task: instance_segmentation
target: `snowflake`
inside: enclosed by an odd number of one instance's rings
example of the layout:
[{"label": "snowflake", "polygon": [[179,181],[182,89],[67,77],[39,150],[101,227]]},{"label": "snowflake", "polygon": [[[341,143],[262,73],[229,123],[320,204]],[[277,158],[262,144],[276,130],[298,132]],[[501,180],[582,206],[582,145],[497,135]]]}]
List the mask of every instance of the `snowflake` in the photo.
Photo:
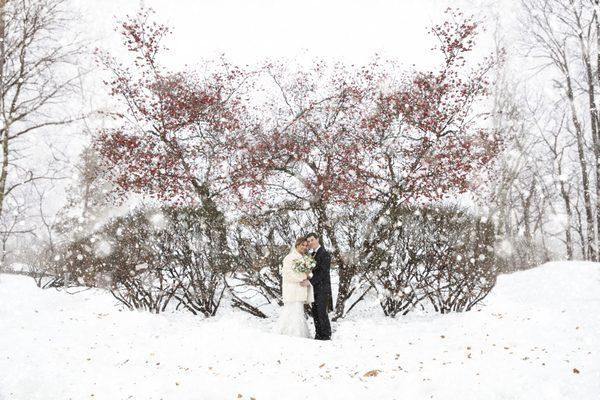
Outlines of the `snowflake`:
[{"label": "snowflake", "polygon": [[513,252],[513,247],[511,243],[507,240],[506,239],[502,241],[501,241],[497,247],[496,252],[499,256],[504,257],[509,257]]},{"label": "snowflake", "polygon": [[146,263],[143,263],[136,265],[135,268],[136,271],[143,270],[148,268],[148,264]]},{"label": "snowflake", "polygon": [[109,256],[112,252],[113,250],[111,245],[108,241],[104,240],[100,240],[95,243],[93,251],[94,251],[95,255],[101,258]]},{"label": "snowflake", "polygon": [[167,218],[162,213],[158,212],[154,214],[149,218],[149,219],[153,227],[158,230],[161,230],[165,228],[167,224]]}]

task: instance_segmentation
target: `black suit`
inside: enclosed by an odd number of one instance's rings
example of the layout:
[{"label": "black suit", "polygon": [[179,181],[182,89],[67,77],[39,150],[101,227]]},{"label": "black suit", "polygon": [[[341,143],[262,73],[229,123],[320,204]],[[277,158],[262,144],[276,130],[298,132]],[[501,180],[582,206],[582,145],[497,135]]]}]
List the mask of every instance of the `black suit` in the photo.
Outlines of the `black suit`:
[{"label": "black suit", "polygon": [[326,340],[331,339],[331,328],[329,318],[327,312],[333,309],[332,304],[332,295],[330,273],[331,256],[327,250],[321,246],[314,255],[316,266],[313,271],[313,275],[310,281],[314,290],[314,302],[312,308],[312,313],[316,330],[316,334],[315,339]]}]

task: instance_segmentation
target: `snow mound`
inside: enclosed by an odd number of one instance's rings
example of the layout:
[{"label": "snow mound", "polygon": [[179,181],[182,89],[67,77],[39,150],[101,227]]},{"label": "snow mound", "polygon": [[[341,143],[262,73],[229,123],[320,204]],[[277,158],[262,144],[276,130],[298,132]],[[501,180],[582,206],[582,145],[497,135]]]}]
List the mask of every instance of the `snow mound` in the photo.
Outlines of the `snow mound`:
[{"label": "snow mound", "polygon": [[468,313],[441,315],[410,315],[394,319],[385,318],[376,304],[370,304],[371,312],[365,315],[357,313],[333,324],[334,340],[327,343],[271,334],[275,320],[261,320],[227,308],[216,317],[208,320],[182,312],[156,315],[123,309],[110,294],[100,290],[70,290],[70,295],[62,291],[38,289],[29,277],[0,274],[0,400],[129,399],[149,400],[248,399],[301,399],[314,398],[339,399],[561,399],[595,400],[600,399],[600,263],[558,262],[500,277],[496,287],[481,307]]},{"label": "snow mound", "polygon": [[506,309],[511,306],[514,310],[520,309],[546,308],[560,308],[579,307],[587,305],[597,305],[600,300],[600,264],[589,262],[551,262],[529,270],[516,272],[500,276],[495,287],[486,302],[488,308]]}]

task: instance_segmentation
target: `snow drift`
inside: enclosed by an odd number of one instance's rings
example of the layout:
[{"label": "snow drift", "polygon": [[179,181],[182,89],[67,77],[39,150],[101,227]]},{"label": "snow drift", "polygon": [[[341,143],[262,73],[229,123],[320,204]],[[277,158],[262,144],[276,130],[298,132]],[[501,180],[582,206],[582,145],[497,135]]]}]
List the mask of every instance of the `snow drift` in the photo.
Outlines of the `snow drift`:
[{"label": "snow drift", "polygon": [[395,319],[384,318],[374,299],[363,310],[334,325],[334,341],[324,342],[278,336],[270,332],[275,321],[258,319],[225,307],[216,318],[205,319],[182,313],[151,314],[123,309],[108,293],[97,290],[73,290],[69,293],[38,289],[29,277],[0,274],[0,400],[125,399],[303,399],[308,398],[381,399],[600,399],[600,264],[580,262],[555,262],[530,270],[501,276],[495,289],[479,308],[469,313],[441,315],[411,315]]}]

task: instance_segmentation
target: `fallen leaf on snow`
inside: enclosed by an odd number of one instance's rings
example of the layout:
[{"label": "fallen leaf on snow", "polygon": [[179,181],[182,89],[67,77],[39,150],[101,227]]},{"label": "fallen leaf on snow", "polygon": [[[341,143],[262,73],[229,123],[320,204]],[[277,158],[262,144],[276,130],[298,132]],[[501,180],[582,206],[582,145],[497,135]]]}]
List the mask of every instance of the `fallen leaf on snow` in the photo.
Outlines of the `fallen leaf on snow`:
[{"label": "fallen leaf on snow", "polygon": [[364,377],[374,377],[378,375],[381,371],[376,369],[366,372],[363,376]]}]

